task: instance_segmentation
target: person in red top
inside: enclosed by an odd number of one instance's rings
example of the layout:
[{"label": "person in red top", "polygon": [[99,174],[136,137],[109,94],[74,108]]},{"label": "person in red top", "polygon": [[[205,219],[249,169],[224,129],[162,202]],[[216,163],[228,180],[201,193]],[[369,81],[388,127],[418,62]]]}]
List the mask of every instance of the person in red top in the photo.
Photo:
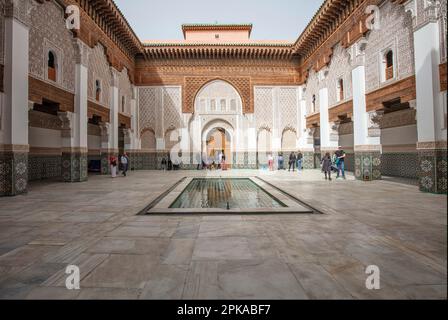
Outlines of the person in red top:
[{"label": "person in red top", "polygon": [[115,178],[117,175],[117,170],[118,160],[116,156],[112,155],[109,160],[110,164],[111,174],[112,178]]}]

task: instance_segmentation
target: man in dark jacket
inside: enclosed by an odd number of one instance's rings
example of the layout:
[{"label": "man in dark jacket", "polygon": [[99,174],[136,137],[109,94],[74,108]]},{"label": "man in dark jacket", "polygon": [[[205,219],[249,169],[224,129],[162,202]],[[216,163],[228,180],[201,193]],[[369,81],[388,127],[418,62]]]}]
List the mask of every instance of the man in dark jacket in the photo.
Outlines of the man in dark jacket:
[{"label": "man in dark jacket", "polygon": [[295,170],[295,166],[297,159],[297,158],[294,152],[292,152],[289,157],[289,169],[288,171],[292,170],[291,169],[291,165],[293,169],[293,173]]}]

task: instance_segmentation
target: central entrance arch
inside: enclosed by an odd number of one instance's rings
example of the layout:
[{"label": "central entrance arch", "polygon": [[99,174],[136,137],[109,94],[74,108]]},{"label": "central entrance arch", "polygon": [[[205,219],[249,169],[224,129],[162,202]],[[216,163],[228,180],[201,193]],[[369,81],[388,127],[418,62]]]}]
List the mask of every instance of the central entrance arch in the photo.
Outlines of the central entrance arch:
[{"label": "central entrance arch", "polygon": [[[200,144],[202,160],[210,164],[214,162],[219,164],[220,154],[224,155],[228,165],[234,164],[234,158],[237,150],[236,146],[242,147],[240,135],[238,133],[244,120],[242,118],[242,100],[237,90],[229,83],[223,80],[214,80],[207,83],[199,90],[194,102],[194,108],[195,112],[190,125],[190,132],[196,132],[201,138]],[[193,134],[193,146],[195,141],[198,142],[198,135]]]},{"label": "central entrance arch", "polygon": [[213,163],[218,164],[220,159],[220,152],[225,156],[226,162],[229,166],[233,163],[234,151],[234,130],[230,123],[222,119],[217,119],[210,122],[205,125],[202,134],[202,155],[203,161],[209,164]]}]

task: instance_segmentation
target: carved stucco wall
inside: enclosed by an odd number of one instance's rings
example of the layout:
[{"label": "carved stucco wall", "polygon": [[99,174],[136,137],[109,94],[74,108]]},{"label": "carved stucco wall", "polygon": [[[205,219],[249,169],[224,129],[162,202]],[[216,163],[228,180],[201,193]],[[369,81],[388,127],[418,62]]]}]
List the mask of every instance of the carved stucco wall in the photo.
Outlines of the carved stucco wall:
[{"label": "carved stucco wall", "polygon": [[254,87],[255,114],[256,130],[267,128],[270,130],[276,130],[280,136],[286,130],[290,130],[296,133],[300,132],[299,121],[300,114],[298,114],[299,110],[298,105],[298,87]]},{"label": "carved stucco wall", "polygon": [[[305,94],[306,100],[307,115],[320,111],[319,106],[319,90],[323,84],[319,81],[318,77],[318,73],[316,73],[313,69],[309,71],[309,76],[306,83],[306,92]],[[312,102],[312,98],[314,94],[316,98],[315,103],[315,108],[313,111]]]},{"label": "carved stucco wall", "polygon": [[182,119],[181,102],[181,91],[180,87],[138,87],[139,105],[139,125],[141,133],[149,129],[155,132],[155,135],[158,139],[164,137],[167,131],[174,128],[178,129],[184,127],[185,124]]},{"label": "carved stucco wall", "polygon": [[64,16],[64,10],[58,5],[52,1],[45,1],[44,3],[35,7],[32,12],[31,17],[31,24],[29,34],[29,71],[31,75],[42,80],[46,80],[47,76],[46,72],[48,55],[48,51],[51,50],[57,55],[58,74],[57,85],[69,91],[74,92],[75,70],[75,59],[74,48],[72,42],[73,37],[71,31],[66,28]]},{"label": "carved stucco wall", "polygon": [[[349,56],[346,49],[339,44],[337,44],[334,49],[332,58],[328,68],[329,73],[327,78],[323,81],[323,85],[328,88],[329,100],[329,107],[333,106],[348,100],[352,99],[352,82],[351,73],[352,69],[349,62]],[[338,101],[337,97],[338,93],[338,82],[339,78],[343,80],[344,94],[344,99],[339,101]]]},{"label": "carved stucco wall", "polygon": [[[89,99],[109,108],[110,104],[110,97],[111,75],[110,67],[106,57],[104,48],[101,44],[97,44],[92,50],[89,58],[88,95]],[[99,102],[95,100],[96,92],[96,80],[99,80],[101,85],[101,96]]]},{"label": "carved stucco wall", "polygon": [[[119,73],[119,111],[128,115],[130,115],[131,111],[130,103],[132,98],[132,86],[129,78],[128,71],[126,68],[122,68],[124,69]],[[125,101],[124,110],[122,110],[122,97],[125,97]]]},{"label": "carved stucco wall", "polygon": [[414,58],[412,16],[405,12],[404,6],[391,3],[387,1],[380,8],[380,29],[371,31],[367,36],[368,41],[365,52],[366,56],[365,64],[366,68],[366,92],[372,91],[384,84],[381,81],[381,72],[383,55],[387,49],[392,49],[394,53],[394,67],[396,71],[396,80],[405,78],[414,74]]}]

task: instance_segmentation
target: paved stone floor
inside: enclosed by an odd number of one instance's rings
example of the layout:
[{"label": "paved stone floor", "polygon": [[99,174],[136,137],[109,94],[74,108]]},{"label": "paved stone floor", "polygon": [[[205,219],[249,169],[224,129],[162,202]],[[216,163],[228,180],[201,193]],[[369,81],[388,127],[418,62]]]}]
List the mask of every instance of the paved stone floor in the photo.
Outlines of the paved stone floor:
[{"label": "paved stone floor", "polygon": [[[318,171],[308,171],[302,174],[283,172],[263,174],[263,178],[323,211],[324,215],[179,215],[137,216],[136,213],[181,177],[204,174],[190,171],[166,172],[140,171],[131,173],[129,177],[113,179],[105,176],[91,176],[87,183],[33,183],[27,195],[10,198],[0,198],[0,299],[41,299],[116,299],[161,299],[182,298],[189,299],[236,298],[302,299],[329,298],[355,299],[426,298],[447,298],[447,231],[446,196],[420,193],[416,186],[383,181],[363,182],[353,180],[325,182]],[[65,288],[65,267],[70,264],[78,265],[81,271],[81,290],[70,291]],[[381,290],[367,290],[365,286],[365,267],[376,264],[380,269]],[[214,172],[210,175],[243,176],[260,175],[258,171]]]}]

